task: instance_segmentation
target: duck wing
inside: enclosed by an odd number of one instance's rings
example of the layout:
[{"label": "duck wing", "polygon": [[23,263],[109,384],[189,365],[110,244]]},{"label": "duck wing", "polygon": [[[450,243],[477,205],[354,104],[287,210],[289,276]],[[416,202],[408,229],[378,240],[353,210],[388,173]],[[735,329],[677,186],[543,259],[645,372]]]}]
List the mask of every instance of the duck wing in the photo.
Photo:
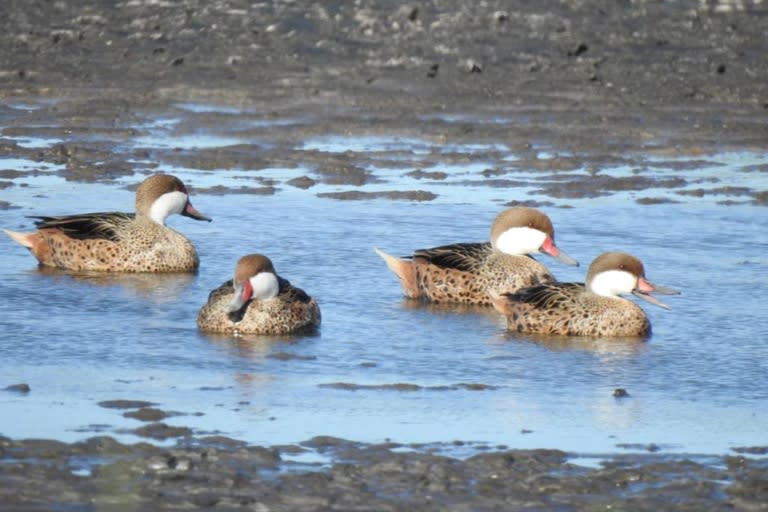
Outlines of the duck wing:
[{"label": "duck wing", "polygon": [[583,283],[546,283],[522,289],[517,292],[503,295],[511,302],[520,302],[530,304],[535,308],[540,309],[561,309],[568,308],[570,304],[574,303],[577,297],[585,291],[585,287]]},{"label": "duck wing", "polygon": [[38,220],[34,223],[38,229],[56,229],[71,238],[83,240],[88,239],[104,239],[112,241],[118,241],[117,227],[127,222],[132,222],[135,218],[135,214],[118,212],[101,212],[77,215],[57,216],[34,216]]},{"label": "duck wing", "polygon": [[278,296],[284,301],[288,303],[298,302],[306,304],[312,300],[310,296],[305,292],[303,290],[292,285],[288,280],[278,276],[279,288]]},{"label": "duck wing", "polygon": [[[209,307],[214,309],[221,307],[221,303],[227,304],[231,302],[234,294],[234,287],[233,280],[231,279],[226,281],[209,293],[208,299],[204,309],[209,308]],[[240,309],[236,311],[227,312],[226,315],[229,320],[236,323],[242,320],[247,310],[247,307],[250,301],[244,303]]]},{"label": "duck wing", "polygon": [[208,298],[208,305],[221,297],[225,297],[228,301],[234,293],[234,287],[232,278],[231,280],[226,281],[218,287],[210,292]]},{"label": "duck wing", "polygon": [[415,259],[419,258],[439,267],[455,269],[468,272],[473,272],[478,270],[493,251],[490,241],[482,243],[459,243],[441,246],[429,249],[422,249],[415,251],[412,257]]}]

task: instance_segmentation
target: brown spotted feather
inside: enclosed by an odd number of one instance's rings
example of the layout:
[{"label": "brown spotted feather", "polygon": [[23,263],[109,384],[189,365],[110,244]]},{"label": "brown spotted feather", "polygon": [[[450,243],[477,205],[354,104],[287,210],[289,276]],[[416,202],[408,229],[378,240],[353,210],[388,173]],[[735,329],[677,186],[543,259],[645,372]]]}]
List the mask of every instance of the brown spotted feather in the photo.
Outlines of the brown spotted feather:
[{"label": "brown spotted feather", "polygon": [[531,257],[504,254],[490,250],[482,253],[483,257],[465,258],[465,262],[471,261],[472,265],[464,267],[472,270],[460,270],[456,265],[444,266],[415,258],[414,262],[419,288],[423,296],[434,302],[450,302],[483,305],[491,305],[490,290],[500,293],[510,293],[523,288],[553,281],[553,277],[543,265]]},{"label": "brown spotted feather", "polygon": [[481,269],[489,256],[493,253],[493,249],[490,243],[459,243],[441,246],[429,249],[421,249],[414,252],[413,258],[440,267],[448,269],[454,269],[467,272],[476,272]]},{"label": "brown spotted feather", "polygon": [[205,332],[231,334],[236,333],[266,335],[280,335],[312,331],[320,325],[321,319],[320,311],[316,301],[301,289],[291,285],[289,281],[278,277],[280,287],[278,295],[272,299],[264,300],[250,300],[237,312],[229,313],[226,308],[232,301],[234,294],[233,280],[228,280],[210,293],[207,303],[200,309],[197,320],[198,327]]},{"label": "brown spotted feather", "polygon": [[135,214],[118,212],[104,212],[78,215],[58,216],[36,216],[31,218],[40,219],[35,222],[37,229],[56,229],[72,239],[82,240],[87,239],[103,239],[115,242],[119,241],[120,228],[135,220]]},{"label": "brown spotted feather", "polygon": [[[156,223],[145,217],[137,217],[131,220],[128,214],[99,218],[98,223],[95,219],[83,220],[86,216],[79,216],[77,220],[70,223],[64,222],[68,229],[62,230],[55,221],[45,227],[39,228],[38,232],[48,246],[48,260],[41,263],[51,266],[79,271],[146,272],[186,272],[196,270],[199,261],[196,251],[192,245],[185,237],[174,230]],[[74,237],[69,235],[76,227],[80,227],[79,237]]]},{"label": "brown spotted feather", "polygon": [[374,249],[400,281],[404,294],[411,298],[422,298],[428,301],[480,305],[491,305],[490,292],[511,293],[523,288],[554,281],[548,269],[528,254],[540,251],[542,247],[529,247],[532,242],[522,239],[519,248],[504,242],[504,249],[497,248],[498,240],[512,229],[519,228],[533,229],[542,232],[542,240],[547,239],[554,248],[554,230],[548,217],[536,209],[524,207],[512,207],[498,213],[491,226],[490,242],[478,243],[459,243],[418,250],[409,258],[396,258],[379,250]]},{"label": "brown spotted feather", "polygon": [[630,337],[645,336],[650,333],[650,324],[643,310],[632,302],[622,298],[612,297],[604,297],[588,292],[583,283],[553,283],[524,289],[516,293],[502,295],[493,305],[506,316],[509,330],[520,332],[562,335],[604,337]]},{"label": "brown spotted feather", "polygon": [[519,302],[531,304],[534,308],[543,309],[568,309],[574,306],[577,301],[575,300],[579,294],[584,292],[585,288],[583,283],[549,283],[526,288],[514,293],[510,293],[502,294],[509,300],[515,302]]},{"label": "brown spotted feather", "polygon": [[[171,175],[158,174],[147,177],[136,190],[136,213],[104,212],[62,216],[36,216],[37,231],[32,233],[20,233],[4,230],[8,236],[32,252],[41,265],[77,271],[140,272],[189,272],[197,270],[199,262],[197,253],[191,243],[179,233],[151,219],[149,215],[155,201],[169,192],[188,193],[182,181]],[[182,214],[199,220],[210,220],[192,208],[188,200]]]}]

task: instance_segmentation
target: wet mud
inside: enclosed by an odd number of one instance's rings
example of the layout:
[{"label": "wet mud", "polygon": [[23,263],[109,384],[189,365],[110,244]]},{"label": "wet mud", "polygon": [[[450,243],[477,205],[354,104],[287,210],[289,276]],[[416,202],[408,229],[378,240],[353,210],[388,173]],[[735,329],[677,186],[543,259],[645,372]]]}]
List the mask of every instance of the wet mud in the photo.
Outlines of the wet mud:
[{"label": "wet mud", "polygon": [[[351,190],[316,193],[335,200],[370,199],[432,201],[440,191],[438,186],[389,191],[368,190],[378,179],[371,169],[383,169],[430,184],[446,181],[447,173],[429,168],[434,161],[484,165],[466,184],[508,188],[524,185],[518,173],[540,174],[538,193],[554,199],[592,198],[618,191],[637,191],[640,205],[676,201],[644,191],[680,189],[692,184],[680,177],[647,175],[656,165],[710,167],[710,154],[728,150],[763,151],[768,134],[767,4],[755,1],[617,2],[613,0],[512,2],[423,1],[400,5],[378,0],[314,2],[129,2],[32,0],[5,10],[0,27],[0,155],[59,167],[53,172],[72,182],[107,182],[156,170],[158,161],[200,170],[241,169],[253,171],[241,187],[215,186],[195,190],[195,194],[277,194],[286,186],[311,191],[320,185],[345,185]],[[0,438],[0,510],[185,510],[199,508],[261,510],[768,510],[766,447],[744,447],[716,456],[665,455],[654,445],[634,448],[648,453],[605,455],[598,468],[579,465],[578,455],[551,450],[512,450],[497,446],[473,446],[468,457],[452,456],[457,445],[360,444],[327,436],[291,446],[261,447],[191,430],[177,416],[146,400],[117,400],[99,404],[143,423],[129,433],[156,443],[123,444],[105,436],[74,443]],[[438,155],[426,150],[420,157],[396,147],[374,152],[312,150],[305,142],[328,134],[416,139],[449,146]],[[682,198],[715,194],[729,201],[768,205],[768,191],[724,184],[716,189],[676,190]],[[178,122],[172,132],[181,142],[163,148],[152,143],[154,121],[171,116]],[[186,135],[211,132],[234,139],[231,144],[202,149],[182,142]],[[373,387],[386,393],[428,388],[408,383],[364,386],[339,382],[326,385],[347,391]],[[0,191],[17,186],[14,180],[42,170],[0,170]],[[300,175],[284,181],[258,177],[258,171],[273,167],[296,169]],[[602,169],[620,164],[634,169],[628,178],[600,175]],[[451,151],[450,144],[486,144],[478,152]],[[7,393],[35,393],[26,384],[4,383]],[[439,390],[468,389],[482,392],[485,385],[459,383]],[[501,144],[520,157],[511,162],[491,144]],[[742,173],[766,173],[765,164],[742,167]],[[40,147],[18,142],[25,138],[53,141]],[[188,108],[187,103],[218,106],[212,110]],[[13,208],[13,202],[0,198],[0,209]],[[91,425],[91,431],[109,431],[109,425]],[[674,161],[680,155],[701,160]],[[636,154],[657,156],[653,163]],[[127,144],[139,136],[146,144]]]},{"label": "wet mud", "polygon": [[57,510],[190,510],[194,509],[304,511],[329,510],[414,510],[418,511],[467,510],[765,510],[768,494],[764,479],[767,462],[739,454],[702,459],[656,454],[651,446],[647,454],[608,457],[597,467],[588,467],[559,450],[511,450],[494,446],[474,446],[474,454],[461,458],[444,455],[445,450],[456,450],[462,444],[440,445],[359,444],[331,437],[317,437],[300,444],[271,447],[252,446],[220,435],[185,439],[168,448],[146,443],[125,445],[105,436],[70,444],[41,440],[17,441],[1,437],[0,510],[49,510],[48,505],[55,501]]},{"label": "wet mud", "polygon": [[[31,2],[0,20],[0,44],[13,50],[0,54],[0,95],[7,105],[0,107],[0,154],[64,166],[58,172],[71,181],[109,181],[138,172],[152,172],[158,161],[200,170],[245,169],[254,172],[270,167],[301,168],[309,171],[285,185],[309,190],[317,184],[346,185],[355,189],[323,194],[330,198],[429,201],[432,190],[401,190],[380,194],[357,189],[376,181],[372,168],[409,169],[431,166],[429,153],[414,161],[411,150],[390,149],[370,155],[365,152],[303,148],[303,141],[332,134],[397,137],[457,145],[483,142],[487,147],[475,154],[443,148],[439,162],[483,162],[500,181],[486,180],[485,186],[514,187],[516,171],[553,173],[563,182],[542,187],[536,192],[558,198],[591,198],[619,190],[683,187],[679,180],[644,176],[654,164],[634,156],[638,152],[672,157],[702,155],[735,149],[762,151],[768,132],[763,119],[768,108],[768,68],[764,65],[766,4],[750,1],[616,3],[607,0],[568,4],[552,1],[511,4],[494,1],[471,7],[461,2],[417,2],[397,7],[385,2],[270,2],[248,5],[222,0],[209,4],[191,2],[181,11],[163,3],[131,2],[114,9],[111,2],[85,1],[51,7],[45,2]],[[220,147],[154,146],[114,147],[137,136],[150,141],[158,117],[179,121],[173,130],[182,137],[211,131],[233,140]],[[209,193],[275,194],[285,184],[265,181],[205,191]],[[728,200],[765,205],[764,190],[723,191]],[[24,147],[14,140],[24,136],[64,140],[76,136],[79,142],[60,142],[44,148]],[[620,179],[599,175],[603,168],[621,163],[635,168],[636,176]],[[412,173],[413,178],[432,183],[444,179],[438,169]],[[489,143],[500,144],[521,157],[512,163]],[[35,106],[17,126],[18,108],[30,100]],[[639,198],[640,205],[669,200],[654,196]],[[556,154],[540,159],[539,151],[554,148]],[[567,174],[582,167],[590,173]],[[5,177],[0,187],[14,186]]]}]

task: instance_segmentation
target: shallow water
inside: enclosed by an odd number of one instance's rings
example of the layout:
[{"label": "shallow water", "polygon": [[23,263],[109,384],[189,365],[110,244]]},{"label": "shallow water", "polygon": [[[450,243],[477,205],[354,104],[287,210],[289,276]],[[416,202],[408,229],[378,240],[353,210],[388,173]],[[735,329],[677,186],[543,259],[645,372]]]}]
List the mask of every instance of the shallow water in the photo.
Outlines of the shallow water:
[{"label": "shallow water", "polygon": [[[351,188],[321,183],[307,190],[281,185],[274,195],[193,194],[193,204],[215,222],[200,223],[176,216],[168,222],[196,244],[203,264],[197,276],[92,276],[39,270],[26,251],[4,238],[1,243],[0,388],[22,382],[30,384],[31,393],[0,392],[0,434],[15,437],[48,437],[71,441],[104,432],[130,441],[139,439],[128,431],[142,424],[97,403],[115,399],[149,400],[165,410],[179,412],[166,423],[189,426],[198,433],[215,432],[261,444],[292,443],[323,434],[372,443],[386,439],[408,443],[458,440],[519,448],[558,448],[583,454],[652,449],[674,452],[721,453],[735,446],[768,445],[768,323],[765,318],[768,265],[765,208],[743,200],[722,204],[720,194],[680,195],[677,190],[736,186],[766,190],[765,172],[748,170],[766,163],[761,155],[738,153],[710,155],[698,165],[679,165],[690,159],[639,155],[647,177],[683,176],[690,183],[678,189],[616,191],[597,197],[559,198],[540,193],[542,171],[517,171],[512,178],[526,183],[514,188],[483,185],[481,171],[519,157],[497,142],[444,145],[408,137],[322,136],[300,141],[295,151],[362,152],[375,161],[378,152],[400,152],[415,160],[426,154],[447,177],[433,182],[406,175],[412,168],[370,167],[378,179],[360,188],[365,191],[426,189],[439,195],[431,202],[378,200],[340,201],[315,194]],[[655,330],[647,342],[542,338],[508,334],[500,317],[493,313],[422,306],[403,299],[396,279],[372,250],[375,245],[394,254],[451,242],[486,240],[491,218],[511,200],[550,202],[544,207],[556,226],[558,245],[583,264],[578,269],[543,260],[560,280],[580,280],[591,259],[604,250],[628,250],[644,260],[649,280],[682,290],[682,296],[664,297],[670,312],[643,303]],[[236,258],[251,251],[270,255],[279,273],[318,298],[324,322],[318,335],[278,339],[209,337],[196,331],[195,316],[210,290],[229,278]],[[0,227],[23,231],[33,226],[29,215],[132,209],[133,194],[122,186],[139,182],[142,176],[123,177],[106,184],[65,181],[58,166],[0,156],[0,169],[35,170],[14,179],[0,197],[16,208],[0,210]],[[159,122],[122,147],[181,147],[185,150],[257,142],[231,133],[179,132]],[[175,173],[198,191],[216,185],[240,187],[248,170],[199,171],[160,161],[160,170]],[[307,167],[259,169],[258,176],[282,182],[312,172]],[[488,162],[441,160],[441,153],[484,154],[487,150],[499,154]],[[182,104],[178,108],[194,114],[229,114],[229,110]],[[633,166],[617,165],[602,172],[617,177],[633,174]],[[681,202],[643,205],[633,200],[649,195]],[[615,388],[626,388],[630,397],[614,398]],[[584,176],[591,171],[580,168],[563,173]],[[19,137],[40,146],[44,138]],[[537,155],[545,161],[557,151]]]}]

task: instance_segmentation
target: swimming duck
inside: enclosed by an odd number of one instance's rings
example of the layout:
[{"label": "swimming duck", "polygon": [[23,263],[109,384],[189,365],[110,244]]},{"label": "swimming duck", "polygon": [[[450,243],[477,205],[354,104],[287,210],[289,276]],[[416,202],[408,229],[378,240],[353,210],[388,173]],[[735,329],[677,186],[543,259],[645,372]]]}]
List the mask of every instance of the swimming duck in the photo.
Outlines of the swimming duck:
[{"label": "swimming duck", "polygon": [[135,199],[135,213],[108,212],[104,213],[89,213],[64,216],[35,216],[37,231],[32,233],[21,233],[4,230],[7,235],[30,251],[38,260],[40,265],[80,271],[131,272],[188,272],[197,270],[199,261],[195,248],[183,235],[164,225],[168,215],[179,214],[197,220],[211,220],[195,209],[190,202],[189,194],[183,182],[174,176],[165,174],[156,174],[148,177],[137,187]]},{"label": "swimming duck", "polygon": [[273,264],[269,258],[260,254],[250,254],[240,258],[235,267],[234,278],[227,281],[210,293],[207,303],[200,309],[197,319],[198,328],[203,331],[213,333],[276,335],[310,331],[320,326],[321,317],[318,303],[302,290],[290,284],[290,282],[276,274]]},{"label": "swimming duck", "polygon": [[459,243],[415,251],[412,257],[404,259],[394,257],[378,249],[374,249],[399,278],[405,295],[411,298],[422,298],[429,301],[487,305],[491,304],[489,289],[499,293],[509,293],[530,286],[555,280],[545,266],[529,255],[541,252],[550,256],[567,265],[578,265],[577,261],[568,256],[555,245],[553,225],[547,215],[537,209],[526,207],[513,207],[500,212],[492,223],[489,243]]},{"label": "swimming duck", "polygon": [[508,330],[531,333],[601,337],[642,337],[650,334],[651,325],[644,311],[633,302],[618,295],[630,293],[643,300],[666,309],[670,309],[650,294],[674,295],[680,292],[671,288],[653,284],[646,279],[642,262],[632,255],[621,252],[606,252],[595,258],[589,267],[586,277],[586,283],[549,283],[523,289],[513,293],[501,294],[491,293],[494,307],[506,317]]}]

